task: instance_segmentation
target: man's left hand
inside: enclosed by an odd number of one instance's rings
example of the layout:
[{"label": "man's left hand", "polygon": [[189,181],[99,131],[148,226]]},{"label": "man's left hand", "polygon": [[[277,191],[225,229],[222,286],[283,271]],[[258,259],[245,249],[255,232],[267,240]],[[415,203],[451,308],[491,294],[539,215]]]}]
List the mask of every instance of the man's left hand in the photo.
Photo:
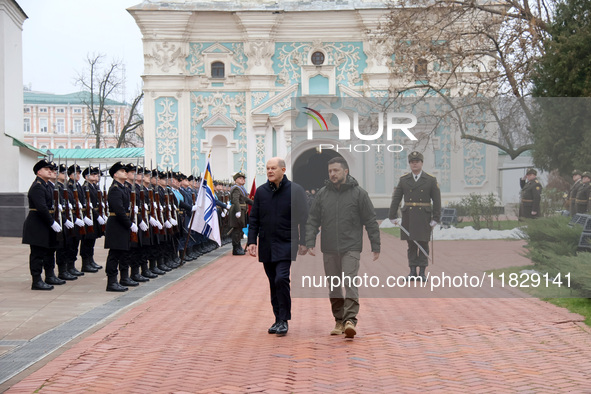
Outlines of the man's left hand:
[{"label": "man's left hand", "polygon": [[437,224],[437,222],[433,220],[430,222],[430,226],[433,227],[435,227]]},{"label": "man's left hand", "polygon": [[299,255],[303,255],[307,254],[308,248],[304,245],[299,245],[298,253]]},{"label": "man's left hand", "polygon": [[248,251],[251,256],[256,257],[257,253],[257,245],[255,244],[249,244],[247,248]]},{"label": "man's left hand", "polygon": [[378,259],[380,254],[379,252],[372,252],[373,258],[372,262],[373,261],[379,260]]}]

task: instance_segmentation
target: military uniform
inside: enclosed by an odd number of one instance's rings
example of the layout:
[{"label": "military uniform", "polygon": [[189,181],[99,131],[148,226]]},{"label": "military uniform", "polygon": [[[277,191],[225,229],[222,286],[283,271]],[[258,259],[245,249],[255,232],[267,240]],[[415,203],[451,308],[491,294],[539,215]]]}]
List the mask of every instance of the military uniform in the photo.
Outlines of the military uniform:
[{"label": "military uniform", "polygon": [[[80,244],[80,256],[82,259],[82,272],[89,272],[94,273],[103,268],[94,261],[94,247],[97,239],[102,236],[101,227],[98,221],[98,206],[99,208],[98,192],[95,185],[88,181],[85,181],[81,188],[85,194],[85,212],[90,212],[90,216],[88,218],[93,221],[92,227],[88,226],[86,228],[86,233]],[[89,175],[95,175],[99,173],[98,168],[88,167],[82,174],[83,178]]]},{"label": "military uniform", "polygon": [[[431,222],[440,220],[441,212],[441,194],[435,177],[422,170],[416,181],[413,172],[403,175],[400,179],[394,191],[388,217],[393,220],[398,218],[398,208],[403,200],[405,205],[400,209],[402,214],[402,226],[410,233],[401,232],[401,240],[407,240],[408,248],[407,253],[409,266],[411,267],[411,276],[416,276],[416,267],[420,267],[421,271],[420,276],[424,278],[424,270],[428,263],[428,257],[420,251],[414,240],[428,253],[432,229]],[[423,155],[416,151],[409,154],[409,161],[416,160],[423,161]]]},{"label": "military uniform", "polygon": [[[520,213],[523,218],[536,218],[540,217],[540,206],[542,187],[538,179],[534,178],[522,184]],[[533,169],[529,169],[526,175],[537,175],[537,171]],[[531,213],[535,211],[535,215]]]},{"label": "military uniform", "polygon": [[[85,196],[81,186],[75,178],[76,174],[72,178],[72,174],[80,173],[82,169],[77,165],[71,165],[67,171],[69,178],[66,184],[68,190],[70,203],[73,208],[73,214],[74,220],[80,219],[74,229],[74,235],[71,241],[68,245],[68,261],[67,265],[69,273],[76,276],[82,276],[85,274],[78,270],[75,265],[78,254],[80,242],[84,238],[86,231],[86,226],[82,221],[84,217],[83,212],[83,207],[85,203]],[[76,216],[76,209],[79,209],[80,215]],[[76,200],[74,192],[78,195],[78,200]]]},{"label": "military uniform", "polygon": [[577,191],[575,199],[575,213],[586,214],[589,210],[589,200],[591,196],[591,184],[589,181],[591,178],[591,173],[585,171],[582,175],[582,182]]},{"label": "military uniform", "polygon": [[[229,212],[229,227],[231,228],[233,251],[233,255],[244,255],[245,253],[241,245],[241,240],[244,234],[242,230],[248,222],[247,219],[248,205],[252,205],[253,201],[249,198],[246,189],[242,186],[235,184],[230,191],[230,198],[231,206]],[[245,178],[245,174],[239,172],[233,176],[235,181],[240,177]],[[240,213],[239,217],[236,216]]]},{"label": "military uniform", "polygon": [[572,217],[576,212],[576,197],[578,190],[582,183],[580,177],[581,173],[577,170],[574,170],[572,176],[579,175],[579,179],[576,180],[570,188],[567,197],[566,203],[566,207],[569,211]]},{"label": "military uniform", "polygon": [[55,168],[54,164],[46,160],[40,160],[33,168],[36,178],[29,189],[28,194],[29,212],[23,226],[23,232],[22,243],[30,245],[30,251],[29,266],[32,279],[32,290],[52,290],[53,286],[43,281],[42,276],[45,261],[50,261],[57,245],[57,230],[60,226],[55,221],[53,216],[54,212],[54,203],[52,194],[52,190],[48,183],[38,175],[38,171],[44,168]]}]

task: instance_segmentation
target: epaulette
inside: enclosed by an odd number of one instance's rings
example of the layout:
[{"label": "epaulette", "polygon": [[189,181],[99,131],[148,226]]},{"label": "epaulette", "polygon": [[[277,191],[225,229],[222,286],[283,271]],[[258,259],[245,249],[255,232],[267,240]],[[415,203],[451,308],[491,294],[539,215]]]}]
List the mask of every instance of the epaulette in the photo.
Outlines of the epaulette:
[{"label": "epaulette", "polygon": [[536,179],[535,182],[538,183],[540,182]]},{"label": "epaulette", "polygon": [[399,178],[402,178],[411,174],[410,172],[408,172],[404,174]]},{"label": "epaulette", "polygon": [[36,182],[37,184],[41,184],[42,186],[42,184],[38,179]]}]

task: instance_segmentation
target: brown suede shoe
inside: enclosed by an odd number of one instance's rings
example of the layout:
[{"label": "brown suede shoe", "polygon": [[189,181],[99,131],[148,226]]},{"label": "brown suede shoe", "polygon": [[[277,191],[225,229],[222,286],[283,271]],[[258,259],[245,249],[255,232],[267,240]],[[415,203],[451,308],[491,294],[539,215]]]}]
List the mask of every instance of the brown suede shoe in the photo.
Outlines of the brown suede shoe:
[{"label": "brown suede shoe", "polygon": [[330,333],[330,335],[340,335],[344,333],[344,328],[345,330],[344,323],[343,325],[342,321],[337,321],[335,325],[335,327]]},{"label": "brown suede shoe", "polygon": [[352,339],[356,335],[356,331],[355,326],[351,321],[347,321],[345,325],[345,338],[349,338]]}]

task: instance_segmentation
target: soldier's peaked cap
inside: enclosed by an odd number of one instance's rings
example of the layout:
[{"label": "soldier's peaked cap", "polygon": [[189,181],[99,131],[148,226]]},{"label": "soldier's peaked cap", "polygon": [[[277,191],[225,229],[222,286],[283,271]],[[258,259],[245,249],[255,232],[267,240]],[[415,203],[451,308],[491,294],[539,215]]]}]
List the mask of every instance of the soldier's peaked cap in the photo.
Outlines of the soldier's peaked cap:
[{"label": "soldier's peaked cap", "polygon": [[126,171],[127,171],[126,166],[120,161],[114,164],[113,164],[109,170],[109,173],[111,177],[114,177],[114,174],[121,169],[123,169]]},{"label": "soldier's peaked cap", "polygon": [[81,171],[81,169],[79,165],[75,164],[70,166],[67,171],[68,176],[76,172],[80,173]]},{"label": "soldier's peaked cap", "polygon": [[531,168],[527,171],[526,175],[533,174],[533,175],[537,175],[537,171],[535,169]]},{"label": "soldier's peaked cap", "polygon": [[246,176],[245,174],[241,172],[237,172],[233,177],[234,181],[241,177],[245,178]]},{"label": "soldier's peaked cap", "polygon": [[35,164],[33,168],[34,174],[37,174],[38,171],[43,168],[50,167],[48,168],[53,168],[54,166],[54,164],[46,159],[43,159],[41,160]]},{"label": "soldier's peaked cap", "polygon": [[413,160],[419,160],[423,162],[424,160],[423,154],[417,151],[412,151],[408,156],[408,160],[409,162]]},{"label": "soldier's peaked cap", "polygon": [[586,177],[590,179],[591,179],[591,172],[586,171],[582,173],[582,177]]},{"label": "soldier's peaked cap", "polygon": [[573,169],[572,176],[577,175],[581,175],[581,171],[580,171],[576,169],[574,171]]}]

